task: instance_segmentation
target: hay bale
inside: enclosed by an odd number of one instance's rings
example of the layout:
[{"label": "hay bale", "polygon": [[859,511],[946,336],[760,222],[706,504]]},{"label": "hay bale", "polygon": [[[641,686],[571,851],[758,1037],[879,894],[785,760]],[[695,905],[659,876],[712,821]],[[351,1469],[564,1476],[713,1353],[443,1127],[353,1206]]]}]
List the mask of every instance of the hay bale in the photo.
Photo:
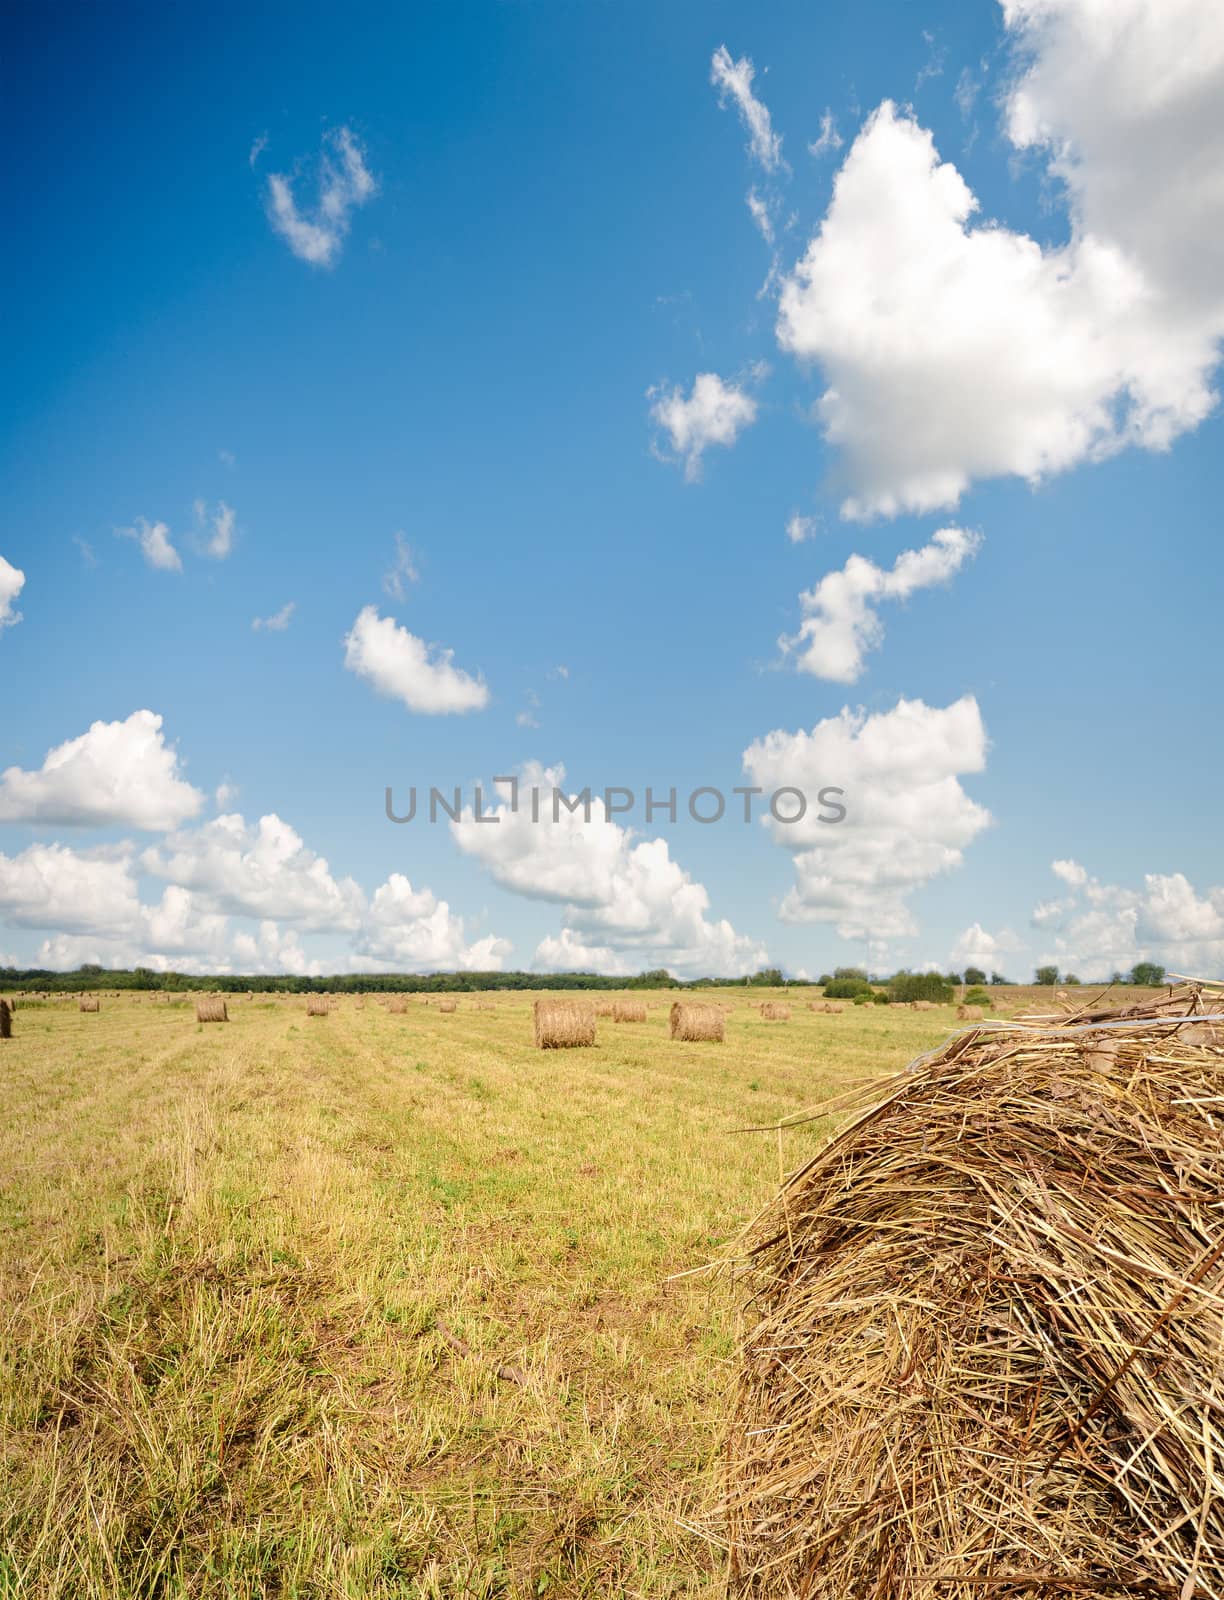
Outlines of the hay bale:
[{"label": "hay bale", "polygon": [[778,1002],[762,1002],[759,1009],[761,1017],[767,1020],[781,1021],[790,1019],[791,1014],[789,1006]]},{"label": "hay bale", "polygon": [[210,1022],[228,1022],[227,1006],[225,1000],[214,996],[204,996],[196,999],[195,1006],[195,1014],[197,1022],[201,1023]]},{"label": "hay bale", "polygon": [[596,1003],[594,1009],[595,1016],[598,1018],[612,1018],[614,1007],[612,1002],[605,1002],[601,1001]]},{"label": "hay bale", "polygon": [[403,995],[393,994],[387,1003],[387,1011],[393,1014],[406,1014],[408,1007],[407,1001]]},{"label": "hay bale", "polygon": [[844,1008],[841,1003],[830,1001],[809,1002],[809,1009],[814,1012],[825,1014],[841,1014]]},{"label": "hay bale", "polygon": [[618,1001],[613,1003],[612,1012],[612,1019],[614,1023],[631,1023],[644,1022],[648,1019],[646,1005],[639,1001]]},{"label": "hay bale", "polygon": [[324,994],[308,994],[306,1002],[306,1016],[326,1016],[330,1014],[331,1007],[329,997]]},{"label": "hay bale", "polygon": [[79,1011],[83,1013],[97,1013],[100,1009],[100,1003],[99,998],[95,995],[81,995],[79,999]]},{"label": "hay bale", "polygon": [[438,1010],[443,1013],[448,1014],[456,1012],[458,1003],[454,998],[441,998],[438,1004]]},{"label": "hay bale", "polygon": [[938,1009],[937,1003],[926,1000],[915,1000],[910,1002],[910,1008],[915,1011],[933,1011]]},{"label": "hay bale", "polygon": [[587,1004],[570,1000],[535,1000],[533,1010],[534,1043],[537,1048],[565,1048],[594,1046],[595,1041],[595,1017],[593,1009]]},{"label": "hay bale", "polygon": [[959,1004],[956,1010],[957,1020],[983,1020],[985,1012],[983,1006],[971,1004]]},{"label": "hay bale", "polygon": [[669,1036],[672,1040],[725,1042],[725,1011],[720,1005],[673,1002],[669,1016]]},{"label": "hay bale", "polygon": [[737,1401],[727,1444],[723,1508],[733,1595],[811,1600],[950,1600],[1216,1596],[1224,1592],[1220,1329],[1224,1215],[1224,1045],[1201,1042],[1208,1025],[1177,1020],[1208,1012],[1200,991],[1187,985],[1170,1006],[1080,1015],[1079,1026],[1017,1027],[963,1034],[893,1079],[856,1092],[859,1115],[794,1176],[742,1245],[753,1321],[742,1347]]},{"label": "hay bale", "polygon": [[0,998],[0,1039],[9,1039],[12,1035],[12,1008],[10,1002]]}]

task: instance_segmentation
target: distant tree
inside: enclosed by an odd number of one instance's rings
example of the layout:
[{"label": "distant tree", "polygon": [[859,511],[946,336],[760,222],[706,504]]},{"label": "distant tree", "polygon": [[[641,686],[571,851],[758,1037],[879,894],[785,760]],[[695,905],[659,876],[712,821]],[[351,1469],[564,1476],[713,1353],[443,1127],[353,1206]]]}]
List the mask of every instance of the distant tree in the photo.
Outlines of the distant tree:
[{"label": "distant tree", "polygon": [[1009,985],[1010,980],[1000,973],[992,972],[990,979],[991,985],[998,986],[1004,986]]},{"label": "distant tree", "polygon": [[954,972],[949,972],[946,976],[946,981],[955,987],[960,986],[963,980],[961,974]]},{"label": "distant tree", "polygon": [[824,986],[824,994],[826,998],[837,999],[856,999],[859,995],[870,996],[873,988],[866,978],[833,978]]},{"label": "distant tree", "polygon": [[1077,986],[1081,985],[1081,980],[1075,975],[1070,973],[1065,975],[1063,981],[1066,986]]},{"label": "distant tree", "polygon": [[768,987],[784,987],[785,980],[780,969],[774,968],[767,968],[757,972],[751,979],[753,985]]},{"label": "distant tree", "polygon": [[1036,968],[1035,983],[1044,986],[1053,986],[1057,984],[1059,975],[1057,965],[1046,965]]},{"label": "distant tree", "polygon": [[978,986],[985,985],[987,981],[987,973],[975,966],[966,967],[963,978],[964,983],[969,986]]},{"label": "distant tree", "polygon": [[1150,962],[1139,962],[1132,968],[1128,981],[1135,986],[1156,987],[1164,985],[1166,981],[1166,969],[1161,965]]},{"label": "distant tree", "polygon": [[868,982],[868,975],[865,969],[860,967],[836,967],[833,974],[833,979],[850,980],[858,979],[864,982]]},{"label": "distant tree", "polygon": [[832,974],[823,974],[818,980],[818,985],[822,987],[827,986],[832,980]]}]

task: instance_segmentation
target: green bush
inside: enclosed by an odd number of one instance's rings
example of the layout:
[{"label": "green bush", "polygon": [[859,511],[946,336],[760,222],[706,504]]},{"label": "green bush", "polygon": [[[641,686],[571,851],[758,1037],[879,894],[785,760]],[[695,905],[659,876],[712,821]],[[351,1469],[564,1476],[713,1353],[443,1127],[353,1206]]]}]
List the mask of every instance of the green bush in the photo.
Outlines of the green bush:
[{"label": "green bush", "polygon": [[964,996],[964,1003],[988,1007],[992,1006],[992,1000],[987,990],[979,985],[968,988]]},{"label": "green bush", "polygon": [[870,1004],[872,999],[871,992],[868,992],[855,995],[853,1001],[854,1005],[859,1006]]},{"label": "green bush", "polygon": [[873,996],[873,1003],[877,1005],[887,1005],[890,1003],[889,996],[886,990],[877,990]]},{"label": "green bush", "polygon": [[888,990],[890,1001],[894,1003],[907,1003],[916,1000],[924,1000],[939,1004],[950,1004],[954,998],[954,990],[945,977],[937,973],[908,973],[902,972],[895,975],[889,982]]},{"label": "green bush", "polygon": [[865,978],[859,977],[835,978],[824,986],[824,997],[831,999],[855,999],[861,995],[869,997],[873,991],[870,984]]}]

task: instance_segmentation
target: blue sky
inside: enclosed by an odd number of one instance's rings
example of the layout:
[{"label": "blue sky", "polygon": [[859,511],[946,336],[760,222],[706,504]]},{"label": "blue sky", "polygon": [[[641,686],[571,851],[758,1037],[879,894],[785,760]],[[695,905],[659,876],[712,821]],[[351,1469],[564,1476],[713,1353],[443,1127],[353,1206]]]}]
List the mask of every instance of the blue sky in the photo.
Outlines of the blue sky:
[{"label": "blue sky", "polygon": [[[1178,970],[1214,973],[1224,955],[1224,892],[1214,825],[1217,575],[1211,547],[1224,472],[1213,389],[1224,319],[1220,250],[1224,25],[1207,1],[1007,0],[919,8],[866,2],[841,14],[802,5],[484,5],[334,12],[257,7],[216,20],[185,8],[28,8],[8,16],[11,253],[6,297],[0,665],[7,688],[0,779],[0,958],[58,966],[92,959],[205,969],[598,965],[608,970],[736,971],[766,960],[813,975],[838,962],[980,964],[1022,977],[1040,959],[1093,976],[1151,955]],[[749,767],[772,781],[846,787],[842,828],[610,825],[391,826],[382,793],[564,766],[566,788],[734,786]]]}]

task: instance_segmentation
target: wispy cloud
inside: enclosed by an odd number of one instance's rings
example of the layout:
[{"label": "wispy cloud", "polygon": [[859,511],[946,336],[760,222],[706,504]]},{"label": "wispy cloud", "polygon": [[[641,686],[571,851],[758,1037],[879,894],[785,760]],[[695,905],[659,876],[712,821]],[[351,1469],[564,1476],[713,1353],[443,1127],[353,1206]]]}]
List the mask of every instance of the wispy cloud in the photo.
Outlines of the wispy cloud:
[{"label": "wispy cloud", "polygon": [[280,610],[269,616],[253,618],[251,626],[254,631],[267,631],[282,632],[287,629],[296,610],[296,602],[290,600]]},{"label": "wispy cloud", "polygon": [[392,564],[384,574],[382,582],[383,591],[390,597],[402,602],[406,597],[408,587],[419,582],[420,575],[414,554],[402,531],[397,531],[395,535],[395,556]]},{"label": "wispy cloud", "polygon": [[339,258],[350,227],[351,212],[367,203],[377,191],[377,181],[366,165],[364,150],[350,130],[344,126],[325,135],[325,149],[320,161],[318,199],[312,211],[299,209],[290,176],[279,173],[270,174],[267,183],[268,213],[273,226],[298,258],[315,266],[332,267]]},{"label": "wispy cloud", "polygon": [[781,139],[773,130],[769,110],[753,93],[752,87],[755,71],[752,61],[747,56],[734,61],[724,44],[714,52],[711,63],[711,82],[719,89],[720,103],[724,103],[728,95],[734,100],[748,134],[750,155],[768,172],[773,172],[782,166]]},{"label": "wispy cloud", "polygon": [[207,531],[207,536],[202,546],[203,553],[215,560],[225,560],[232,551],[235,529],[235,512],[224,502],[219,502],[215,511],[210,516],[205,501],[197,500],[194,506],[197,528],[202,531]]},{"label": "wispy cloud", "polygon": [[248,156],[248,164],[253,170],[269,141],[268,134],[264,132],[255,137],[251,145]]},{"label": "wispy cloud", "polygon": [[809,142],[808,147],[809,153],[815,157],[819,157],[842,148],[843,141],[838,131],[835,118],[830,110],[826,109],[821,118],[819,135],[816,140]]},{"label": "wispy cloud", "polygon": [[133,539],[138,542],[147,565],[157,570],[178,572],[182,570],[182,562],[178,551],[171,542],[169,526],[163,521],[151,523],[142,516],[131,527],[115,529],[116,536]]}]

